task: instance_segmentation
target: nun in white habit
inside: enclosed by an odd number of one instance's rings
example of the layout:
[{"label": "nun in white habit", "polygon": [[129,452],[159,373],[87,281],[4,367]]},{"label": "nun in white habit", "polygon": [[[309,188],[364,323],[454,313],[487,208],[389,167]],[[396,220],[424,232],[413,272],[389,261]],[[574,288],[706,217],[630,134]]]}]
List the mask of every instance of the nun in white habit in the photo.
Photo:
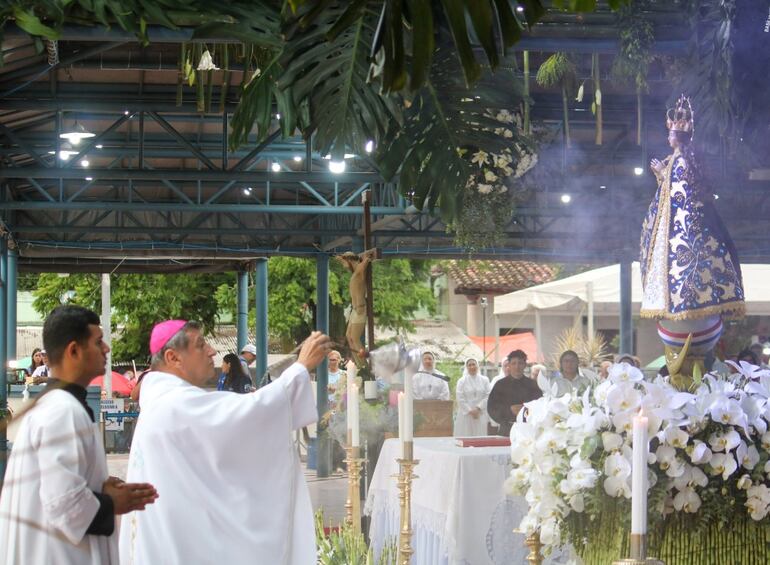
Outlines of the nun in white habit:
[{"label": "nun in white habit", "polygon": [[488,420],[486,408],[491,387],[489,379],[480,373],[479,366],[476,359],[470,358],[465,361],[463,375],[456,385],[456,396],[457,411],[454,426],[454,437],[487,436],[487,426]]}]

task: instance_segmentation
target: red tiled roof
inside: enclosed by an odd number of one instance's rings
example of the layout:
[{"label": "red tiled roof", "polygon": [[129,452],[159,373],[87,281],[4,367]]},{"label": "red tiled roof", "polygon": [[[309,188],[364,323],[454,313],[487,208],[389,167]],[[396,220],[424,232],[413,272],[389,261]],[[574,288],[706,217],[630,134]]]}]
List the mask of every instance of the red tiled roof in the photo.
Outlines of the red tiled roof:
[{"label": "red tiled roof", "polygon": [[483,292],[494,293],[506,293],[551,281],[556,278],[559,268],[553,265],[524,261],[511,261],[495,260],[493,261],[449,261],[446,270],[448,275],[456,281],[457,286],[455,290],[455,294],[475,294]]}]

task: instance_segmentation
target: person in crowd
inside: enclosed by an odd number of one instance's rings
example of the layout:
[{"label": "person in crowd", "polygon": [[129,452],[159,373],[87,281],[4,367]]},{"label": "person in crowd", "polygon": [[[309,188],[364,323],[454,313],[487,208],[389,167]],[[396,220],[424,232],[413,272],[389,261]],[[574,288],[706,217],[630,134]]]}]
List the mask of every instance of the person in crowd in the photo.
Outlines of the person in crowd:
[{"label": "person in crowd", "polygon": [[256,346],[252,344],[246,344],[241,350],[239,359],[244,371],[245,375],[250,375],[250,365],[254,363],[256,359],[257,355]]},{"label": "person in crowd", "polygon": [[606,380],[609,376],[609,371],[613,363],[609,359],[601,362],[598,375],[600,381]]},{"label": "person in crowd", "polygon": [[433,353],[429,351],[425,351],[422,356],[422,363],[419,370],[413,377],[413,391],[415,400],[450,400],[450,392],[448,384],[449,379],[445,374],[435,368],[435,357]]},{"label": "person in crowd", "polygon": [[486,436],[488,422],[486,406],[490,390],[490,384],[489,379],[480,373],[478,361],[473,358],[468,358],[464,364],[463,375],[459,380],[456,386],[455,396],[457,409],[454,426],[454,437]]},{"label": "person in crowd", "polygon": [[521,350],[514,350],[508,356],[509,363],[507,376],[498,381],[490,393],[488,401],[488,412],[491,418],[499,424],[498,435],[509,436],[512,425],[525,403],[538,398],[542,396],[542,392],[536,383],[524,375],[527,361],[526,353]]},{"label": "person in crowd", "polygon": [[758,366],[764,369],[769,368],[766,362],[767,357],[764,353],[764,347],[761,343],[755,342],[749,348],[754,354],[758,362]]},{"label": "person in crowd", "polygon": [[44,348],[40,352],[42,363],[36,367],[31,376],[32,384],[42,384],[46,383],[49,376],[48,358],[46,350]]},{"label": "person in crowd", "polygon": [[246,563],[304,565],[317,562],[311,502],[291,432],[318,420],[309,372],[325,359],[334,344],[326,335],[314,331],[301,347],[297,361],[273,382],[248,395],[209,393],[201,387],[214,376],[214,349],[206,342],[199,323],[170,319],[155,325],[150,336],[151,370],[142,382],[141,409],[129,456],[128,479],[152,482],[161,494],[152,511],[127,515],[120,533],[120,557],[123,564],[200,563],[203,555],[210,562],[215,539],[216,562],[226,564]]},{"label": "person in crowd", "polygon": [[559,371],[555,373],[547,380],[548,386],[547,391],[554,396],[561,396],[573,392],[581,393],[587,388],[594,384],[594,380],[580,370],[579,363],[579,358],[576,352],[569,350],[565,350],[561,355],[559,359]]},{"label": "person in crowd", "polygon": [[93,412],[86,402],[86,388],[93,378],[103,373],[109,347],[104,343],[98,315],[84,307],[66,305],[55,308],[47,318],[43,328],[43,343],[50,356],[51,375],[46,391],[21,419],[6,473],[0,503],[0,562],[20,565],[47,564],[66,565],[89,564],[114,564],[118,563],[115,515],[142,510],[157,499],[157,493],[151,484],[130,484],[109,475],[100,431]]},{"label": "person in crowd", "polygon": [[346,372],[340,368],[342,359],[340,352],[336,350],[331,350],[327,356],[328,366],[328,374],[327,391],[329,404],[332,408],[336,403],[337,393],[341,391],[346,385]]},{"label": "person in crowd", "polygon": [[130,399],[135,402],[139,403],[141,387],[142,382],[146,374],[150,372],[150,368],[141,372],[140,373],[136,380],[136,384],[132,389],[130,393]]},{"label": "person in crowd", "polygon": [[[500,363],[500,369],[497,375],[491,380],[490,387],[490,392],[499,381],[509,375],[510,365],[507,355]],[[488,410],[489,422],[488,432],[491,434],[497,434],[499,430],[499,423],[493,419]]]},{"label": "person in crowd", "polygon": [[31,355],[31,361],[29,367],[23,369],[26,377],[31,377],[34,373],[37,368],[44,364],[43,359],[42,350],[39,348],[35,348]]},{"label": "person in crowd", "polygon": [[221,390],[243,394],[252,392],[253,388],[251,379],[248,375],[244,373],[242,365],[238,356],[233,353],[231,353],[224,356],[222,364],[222,371],[225,376],[223,381]]}]

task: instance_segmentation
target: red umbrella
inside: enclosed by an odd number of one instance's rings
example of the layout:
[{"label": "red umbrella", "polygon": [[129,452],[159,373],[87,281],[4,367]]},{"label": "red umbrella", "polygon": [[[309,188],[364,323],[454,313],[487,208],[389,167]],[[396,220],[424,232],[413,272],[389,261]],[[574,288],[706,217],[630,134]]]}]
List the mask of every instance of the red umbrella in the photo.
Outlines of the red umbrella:
[{"label": "red umbrella", "polygon": [[[114,393],[116,393],[128,396],[133,388],[127,379],[120,373],[113,371],[112,374],[112,389]],[[99,376],[91,381],[90,386],[99,386],[104,388],[104,376]]]}]

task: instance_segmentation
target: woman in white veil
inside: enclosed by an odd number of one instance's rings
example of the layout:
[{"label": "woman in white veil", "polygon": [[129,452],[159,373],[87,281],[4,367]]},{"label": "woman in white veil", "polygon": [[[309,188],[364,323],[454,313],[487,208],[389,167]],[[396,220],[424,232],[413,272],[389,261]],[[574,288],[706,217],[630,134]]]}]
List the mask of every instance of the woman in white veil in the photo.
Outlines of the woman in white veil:
[{"label": "woman in white veil", "polygon": [[456,385],[456,399],[457,411],[454,426],[454,437],[486,436],[488,420],[486,406],[491,387],[488,378],[480,373],[478,360],[469,357],[464,364],[463,375]]}]

